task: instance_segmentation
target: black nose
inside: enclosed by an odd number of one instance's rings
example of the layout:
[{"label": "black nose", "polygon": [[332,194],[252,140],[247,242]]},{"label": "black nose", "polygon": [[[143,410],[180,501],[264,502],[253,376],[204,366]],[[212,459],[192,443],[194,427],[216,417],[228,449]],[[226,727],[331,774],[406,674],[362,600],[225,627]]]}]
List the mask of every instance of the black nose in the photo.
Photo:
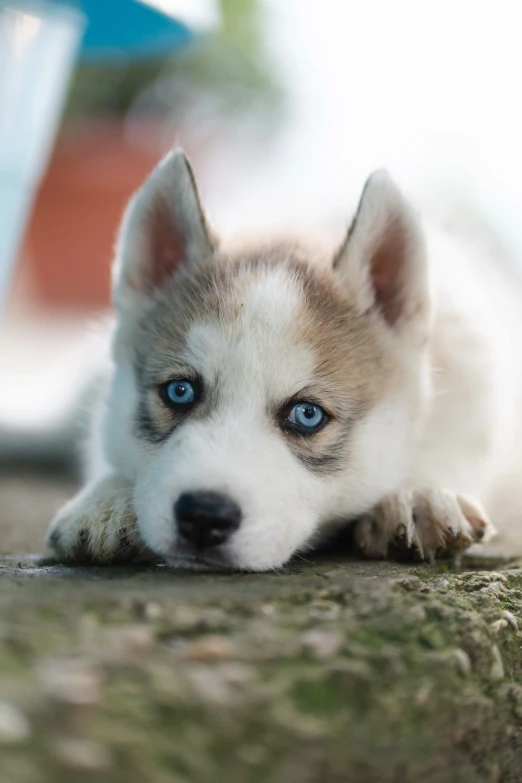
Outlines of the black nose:
[{"label": "black nose", "polygon": [[210,491],[184,492],[174,506],[174,510],[179,532],[182,537],[200,550],[221,545],[238,529],[241,519],[241,510],[235,502],[225,495]]}]

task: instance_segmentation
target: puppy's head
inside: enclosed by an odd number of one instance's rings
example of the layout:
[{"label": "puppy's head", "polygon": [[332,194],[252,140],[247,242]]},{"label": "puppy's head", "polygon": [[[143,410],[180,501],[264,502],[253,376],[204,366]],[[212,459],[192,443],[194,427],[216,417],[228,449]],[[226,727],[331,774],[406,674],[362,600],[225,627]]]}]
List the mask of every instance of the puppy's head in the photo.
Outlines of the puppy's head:
[{"label": "puppy's head", "polygon": [[203,215],[190,167],[181,151],[174,151],[159,165],[132,201],[123,220],[114,275],[114,292],[119,321],[114,345],[116,367],[107,410],[107,452],[112,464],[135,483],[135,508],[142,537],[151,549],[171,563],[262,570],[278,567],[328,529],[331,522],[361,514],[398,486],[405,473],[427,393],[426,349],[430,318],[424,246],[416,218],[386,174],[378,172],[369,179],[350,230],[340,250],[327,259],[291,243],[229,253],[220,248]]}]

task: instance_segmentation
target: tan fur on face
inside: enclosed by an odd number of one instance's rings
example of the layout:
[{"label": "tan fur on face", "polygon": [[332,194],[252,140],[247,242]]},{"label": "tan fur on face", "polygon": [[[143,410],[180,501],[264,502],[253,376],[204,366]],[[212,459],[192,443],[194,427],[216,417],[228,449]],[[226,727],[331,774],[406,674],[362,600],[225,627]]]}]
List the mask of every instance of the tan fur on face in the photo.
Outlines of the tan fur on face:
[{"label": "tan fur on face", "polygon": [[[480,330],[473,330],[476,358],[468,340],[456,339],[457,318],[441,316],[440,300],[430,286],[425,238],[416,214],[384,171],[370,177],[350,231],[338,253],[299,242],[260,244],[225,250],[210,237],[188,165],[179,151],[168,156],[152,174],[126,212],[115,270],[115,299],[119,316],[114,345],[115,366],[103,420],[106,467],[131,486],[138,533],[149,549],[174,565],[202,564],[260,570],[280,567],[289,557],[360,515],[367,515],[400,492],[412,500],[403,507],[414,516],[417,497],[434,498],[430,531],[448,528],[442,501],[450,490],[451,502],[469,490],[469,479],[478,476],[476,442],[484,443],[484,464],[495,445],[483,432],[493,432],[491,413],[507,410],[513,394],[508,384],[491,384],[491,393],[484,395],[485,368],[500,356],[498,349],[485,356]],[[177,505],[183,494],[208,493],[228,499],[240,510],[240,525],[217,547],[187,537]],[[296,426],[290,415],[297,402],[318,404],[328,413],[321,428],[310,431]],[[164,383],[186,379],[202,390],[194,406],[172,408]],[[82,498],[59,524],[69,547],[85,511]],[[386,546],[395,528],[384,530]],[[98,498],[95,485],[87,497]]]},{"label": "tan fur on face", "polygon": [[[310,400],[322,405],[331,417],[330,423],[321,431],[310,437],[281,432],[289,447],[312,470],[329,472],[346,457],[351,427],[372,405],[390,375],[390,363],[387,358],[385,333],[379,341],[373,313],[360,315],[354,306],[350,294],[323,260],[302,246],[282,243],[268,248],[260,248],[216,258],[209,265],[191,274],[179,273],[156,297],[155,304],[138,326],[140,350],[136,358],[142,392],[141,423],[147,425],[150,440],[162,441],[182,420],[162,403],[158,394],[158,385],[174,378],[190,378],[195,373],[186,354],[186,335],[191,325],[200,321],[226,327],[230,345],[241,333],[245,297],[254,285],[276,270],[284,272],[279,285],[297,288],[300,300],[299,314],[285,336],[289,344],[309,346],[316,358],[313,374],[304,387],[291,390],[302,400]],[[218,402],[218,378],[203,378],[208,393],[188,416],[202,418],[209,415]],[[278,397],[267,413],[277,426],[279,409],[287,400]]]}]

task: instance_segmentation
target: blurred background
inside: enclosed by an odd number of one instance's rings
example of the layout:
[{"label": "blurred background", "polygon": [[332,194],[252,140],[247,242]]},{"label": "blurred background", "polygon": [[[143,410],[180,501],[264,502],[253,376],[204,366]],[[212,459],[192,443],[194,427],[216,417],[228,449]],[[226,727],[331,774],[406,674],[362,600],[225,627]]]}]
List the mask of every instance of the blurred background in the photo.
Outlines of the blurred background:
[{"label": "blurred background", "polygon": [[386,165],[403,188],[431,212],[482,234],[502,253],[522,258],[522,157],[519,146],[522,135],[522,52],[519,42],[519,4],[514,0],[442,0],[420,3],[410,0],[324,0],[79,0],[75,3],[46,0],[0,0],[0,553],[39,549],[50,517],[78,480],[77,444],[84,428],[83,398],[99,358],[100,336],[92,322],[110,311],[109,270],[115,232],[126,201],[161,155],[175,143],[183,145],[191,157],[210,218],[222,233],[287,225],[328,232],[334,239],[345,230],[366,177],[376,167]]}]

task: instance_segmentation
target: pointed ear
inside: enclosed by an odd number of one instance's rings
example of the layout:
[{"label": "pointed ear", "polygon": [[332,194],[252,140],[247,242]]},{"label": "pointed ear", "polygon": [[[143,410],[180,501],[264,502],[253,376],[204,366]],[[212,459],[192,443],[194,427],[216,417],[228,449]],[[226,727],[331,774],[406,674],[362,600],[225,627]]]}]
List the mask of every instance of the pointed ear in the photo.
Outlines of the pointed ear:
[{"label": "pointed ear", "polygon": [[123,219],[117,244],[116,259],[113,271],[113,286],[115,305],[120,308],[131,306],[144,296],[149,295],[155,290],[183,264],[206,258],[214,251],[214,242],[201,207],[192,169],[183,151],[176,149],[168,154],[151,173],[143,185],[130,201]]},{"label": "pointed ear", "polygon": [[429,307],[426,255],[422,230],[417,217],[385,170],[380,170],[371,175],[364,188],[357,212],[344,242],[334,260],[334,267],[354,292],[360,312],[377,309],[388,325],[395,327],[427,314]]}]

